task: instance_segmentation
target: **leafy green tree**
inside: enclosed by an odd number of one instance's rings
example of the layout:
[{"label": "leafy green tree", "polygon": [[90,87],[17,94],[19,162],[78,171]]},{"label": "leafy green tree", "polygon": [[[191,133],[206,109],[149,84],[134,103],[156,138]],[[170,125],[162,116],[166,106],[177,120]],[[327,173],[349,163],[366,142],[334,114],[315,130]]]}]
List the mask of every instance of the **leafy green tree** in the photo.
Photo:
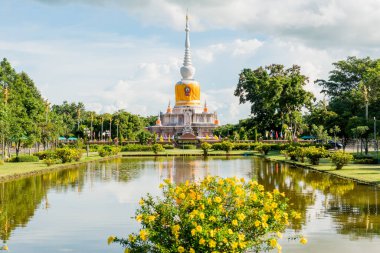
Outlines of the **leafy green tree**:
[{"label": "leafy green tree", "polygon": [[260,67],[254,70],[250,69],[244,69],[240,74],[238,83],[234,95],[239,97],[241,103],[249,102],[251,105],[252,118],[255,124],[261,132],[270,129],[274,129],[281,130],[283,124],[288,124],[294,136],[299,130],[301,117],[300,113],[303,107],[310,105],[314,97],[312,93],[305,90],[304,87],[309,80],[306,76],[301,74],[300,67],[295,65],[287,69],[283,65],[277,64],[273,64],[265,67]]}]

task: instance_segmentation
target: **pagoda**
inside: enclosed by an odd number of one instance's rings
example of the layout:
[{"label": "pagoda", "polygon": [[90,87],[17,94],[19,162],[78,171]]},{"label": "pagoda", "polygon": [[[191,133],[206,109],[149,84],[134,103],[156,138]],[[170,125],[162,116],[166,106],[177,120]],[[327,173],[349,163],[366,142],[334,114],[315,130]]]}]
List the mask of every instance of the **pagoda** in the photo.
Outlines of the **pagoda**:
[{"label": "pagoda", "polygon": [[187,139],[189,140],[214,139],[213,135],[213,131],[219,124],[216,112],[209,112],[208,110],[207,103],[201,104],[200,89],[200,84],[194,79],[195,69],[192,64],[191,57],[188,16],[186,14],[186,26],[185,30],[186,34],[185,45],[185,52],[183,65],[180,69],[180,73],[182,77],[181,81],[177,82],[175,86],[175,104],[172,108],[170,102],[165,113],[160,112],[155,125],[148,127],[149,131],[158,135],[161,140],[170,140],[176,137],[183,140]]}]

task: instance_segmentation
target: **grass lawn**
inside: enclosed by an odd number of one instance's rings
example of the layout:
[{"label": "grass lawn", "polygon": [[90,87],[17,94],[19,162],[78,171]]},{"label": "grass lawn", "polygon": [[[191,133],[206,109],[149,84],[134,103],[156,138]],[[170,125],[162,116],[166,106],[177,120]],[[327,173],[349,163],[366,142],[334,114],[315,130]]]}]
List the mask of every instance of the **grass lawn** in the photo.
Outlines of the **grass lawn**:
[{"label": "grass lawn", "polygon": [[334,165],[330,159],[321,159],[319,165],[311,165],[305,158],[305,163],[290,161],[290,159],[286,160],[285,157],[278,152],[275,151],[270,153],[265,157],[272,160],[281,161],[285,161],[285,162],[303,166],[306,166],[316,170],[326,172],[337,175],[343,177],[354,179],[375,184],[380,185],[380,164],[355,164],[351,163],[345,166],[340,170],[336,170]]},{"label": "grass lawn", "polygon": [[80,161],[62,164],[55,164],[48,167],[46,164],[41,161],[37,162],[21,162],[17,163],[7,162],[0,166],[0,180],[8,178],[15,177],[19,175],[37,173],[45,170],[56,169],[63,167],[89,162],[102,159],[104,159],[95,152],[89,154],[89,157],[84,153]]}]

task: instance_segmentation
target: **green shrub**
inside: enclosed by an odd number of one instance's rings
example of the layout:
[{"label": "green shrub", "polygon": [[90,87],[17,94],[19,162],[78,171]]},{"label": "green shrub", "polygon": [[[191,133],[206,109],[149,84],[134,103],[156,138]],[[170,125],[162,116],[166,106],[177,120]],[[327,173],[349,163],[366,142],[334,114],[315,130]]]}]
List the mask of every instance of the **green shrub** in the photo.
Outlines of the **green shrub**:
[{"label": "green shrub", "polygon": [[166,144],[162,146],[164,147],[162,148],[167,149],[174,149],[174,145],[170,144]]},{"label": "green shrub", "polygon": [[222,147],[222,143],[216,143],[212,144],[212,149],[216,151],[222,151],[223,150]]},{"label": "green shrub", "polygon": [[331,157],[332,162],[336,165],[336,169],[338,170],[342,169],[344,165],[347,165],[352,159],[353,161],[353,157],[351,154],[343,152],[344,151],[337,151],[332,154]]},{"label": "green shrub", "polygon": [[203,151],[203,155],[206,156],[207,156],[209,151],[212,147],[212,145],[206,142],[204,142],[201,144],[201,148]]},{"label": "green shrub", "polygon": [[[126,239],[113,236],[108,237],[108,243],[117,242],[127,249],[123,252],[234,252],[238,253],[249,252],[263,252],[275,248],[282,250],[277,241],[286,227],[289,219],[301,215],[290,210],[286,197],[276,189],[271,192],[266,192],[263,186],[253,181],[246,182],[236,178],[207,177],[200,182],[191,182],[175,185],[166,180],[164,185],[160,185],[163,189],[162,197],[158,198],[148,195],[140,200],[140,206],[137,210],[134,218],[142,224],[138,232],[130,234]],[[300,242],[306,242],[306,238],[301,238]]]},{"label": "green shrub", "polygon": [[77,161],[79,161],[82,156],[83,151],[79,149],[73,149],[65,147],[66,148],[59,148],[55,150],[56,158],[59,159],[64,163],[70,162],[74,160]]},{"label": "green shrub", "polygon": [[46,159],[43,160],[43,162],[48,166],[52,166],[50,165],[61,163],[61,160],[60,159],[48,158]]},{"label": "green shrub", "polygon": [[99,146],[98,152],[99,156],[104,157],[113,155],[117,155],[120,151],[120,149],[119,147],[115,147],[107,145],[104,146],[100,147]]},{"label": "green shrub", "polygon": [[353,154],[353,159],[354,159],[353,163],[358,164],[374,164],[376,163],[376,159],[373,157],[369,155],[361,154]]},{"label": "green shrub", "polygon": [[226,152],[226,154],[229,154],[232,149],[233,149],[234,145],[234,144],[228,141],[223,141],[221,144],[221,146],[222,150]]},{"label": "green shrub", "polygon": [[34,153],[33,156],[35,156],[39,158],[39,160],[44,160],[50,158],[52,158],[56,156],[56,153],[54,151],[50,150],[45,150],[47,151],[42,151]]},{"label": "green shrub", "polygon": [[25,155],[18,155],[20,156],[12,157],[13,158],[9,159],[9,162],[38,162],[39,160],[39,158],[35,156]]},{"label": "green shrub", "polygon": [[196,146],[194,145],[188,144],[184,144],[186,145],[179,145],[179,148],[182,149],[190,150],[191,149],[196,149]]},{"label": "green shrub", "polygon": [[148,151],[152,151],[152,146],[150,145],[134,144],[127,144],[121,148],[121,151],[126,152],[131,152]]},{"label": "green shrub", "polygon": [[263,143],[259,143],[256,147],[255,149],[259,152],[265,155],[267,155],[271,149],[272,145],[270,144]]},{"label": "green shrub", "polygon": [[252,150],[254,149],[254,145],[251,143],[234,143],[233,150]]},{"label": "green shrub", "polygon": [[318,165],[319,163],[320,158],[323,158],[328,157],[328,151],[325,150],[324,147],[320,147],[318,148],[314,146],[312,146],[304,148],[306,153],[306,156],[310,161],[312,165]]},{"label": "green shrub", "polygon": [[161,144],[156,144],[158,143],[152,145],[152,149],[155,154],[158,154],[160,152],[166,151],[165,150]]}]

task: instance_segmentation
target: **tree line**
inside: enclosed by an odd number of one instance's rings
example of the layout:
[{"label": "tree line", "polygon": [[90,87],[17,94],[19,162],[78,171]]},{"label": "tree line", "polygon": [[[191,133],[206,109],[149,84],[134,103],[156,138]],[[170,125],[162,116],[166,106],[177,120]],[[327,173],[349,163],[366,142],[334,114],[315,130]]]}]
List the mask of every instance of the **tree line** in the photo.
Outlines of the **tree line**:
[{"label": "tree line", "polygon": [[269,132],[281,134],[282,138],[293,139],[301,135],[312,135],[319,139],[325,139],[331,136],[341,139],[344,146],[352,139],[362,140],[365,145],[366,153],[368,149],[368,140],[375,137],[375,123],[380,117],[380,59],[362,58],[352,56],[334,63],[327,79],[319,79],[314,82],[322,88],[323,99],[318,101],[313,94],[304,88],[308,82],[308,77],[301,73],[301,67],[296,65],[289,68],[279,64],[275,64],[255,69],[243,69],[239,76],[239,80],[234,93],[239,99],[241,104],[250,102],[251,108],[251,114],[249,118],[241,120],[237,125],[230,124],[222,126],[215,130],[215,134],[224,137],[228,136],[233,139],[239,139],[276,138],[272,135],[267,136]]},{"label": "tree line", "polygon": [[70,103],[65,101],[60,105],[52,105],[42,97],[33,80],[24,72],[17,73],[6,58],[0,62],[0,87],[1,91],[0,102],[0,132],[2,153],[2,157],[5,157],[11,147],[15,147],[17,156],[22,147],[31,147],[35,145],[39,148],[40,146],[45,149],[50,145],[55,144],[60,137],[73,137],[85,139],[108,140],[116,138],[118,141],[131,140],[135,140],[145,136],[144,128],[154,123],[156,119],[156,116],[144,117],[121,110],[111,114],[109,113],[97,114],[96,112],[86,110],[83,103]]}]

